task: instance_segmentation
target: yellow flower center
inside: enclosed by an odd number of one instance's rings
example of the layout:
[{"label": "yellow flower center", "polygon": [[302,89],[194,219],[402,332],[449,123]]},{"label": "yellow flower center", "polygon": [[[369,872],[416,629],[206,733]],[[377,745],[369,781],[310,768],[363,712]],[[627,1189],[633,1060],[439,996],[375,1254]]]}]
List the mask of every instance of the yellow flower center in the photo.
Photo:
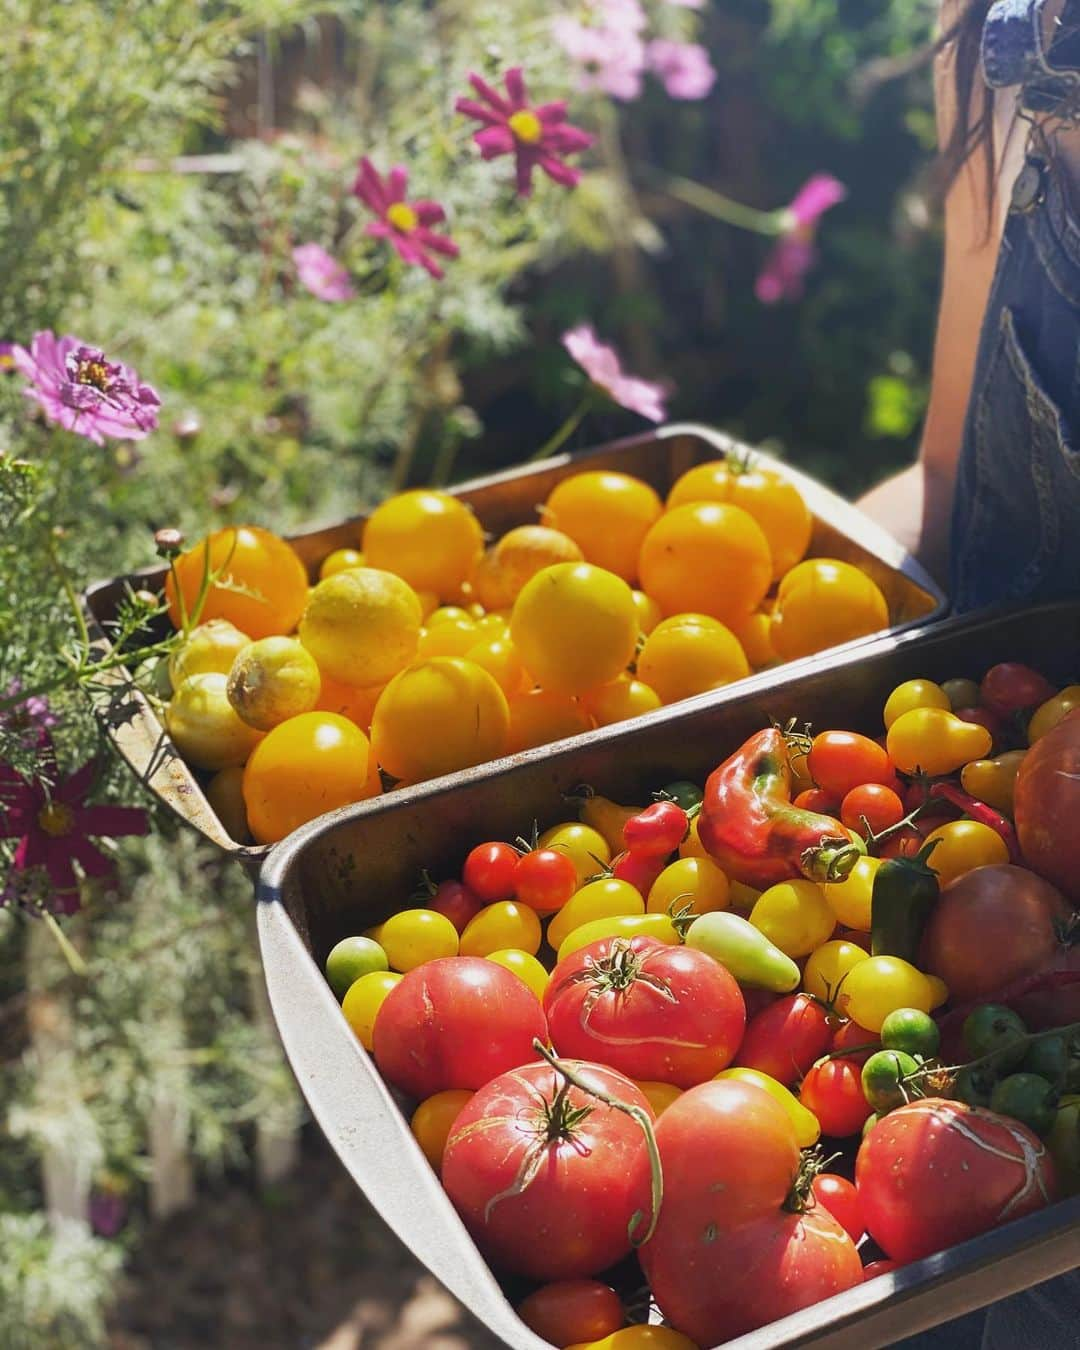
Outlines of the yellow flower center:
[{"label": "yellow flower center", "polygon": [[404,202],[398,202],[391,204],[386,213],[387,219],[394,228],[403,233],[410,233],[416,229],[419,223],[418,217],[414,209]]},{"label": "yellow flower center", "polygon": [[508,125],[517,139],[525,144],[534,145],[540,141],[543,130],[540,120],[532,110],[522,109],[512,114],[508,120]]},{"label": "yellow flower center", "polygon": [[59,838],[71,833],[74,825],[74,815],[71,809],[62,803],[52,802],[45,806],[38,814],[38,824],[50,837]]},{"label": "yellow flower center", "polygon": [[75,382],[91,386],[105,392],[109,389],[109,371],[105,362],[91,359],[84,359],[79,361],[75,371]]}]

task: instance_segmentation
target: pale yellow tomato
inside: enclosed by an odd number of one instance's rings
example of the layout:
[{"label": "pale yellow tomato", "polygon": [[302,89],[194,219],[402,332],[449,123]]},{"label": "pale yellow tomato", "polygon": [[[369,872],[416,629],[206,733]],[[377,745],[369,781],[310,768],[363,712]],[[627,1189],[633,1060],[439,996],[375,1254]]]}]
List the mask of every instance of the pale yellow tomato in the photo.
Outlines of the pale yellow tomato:
[{"label": "pale yellow tomato", "polygon": [[829,939],[835,927],[836,919],[817,883],[803,879],[779,882],[762,892],[748,918],[780,950],[793,959],[807,956]]}]

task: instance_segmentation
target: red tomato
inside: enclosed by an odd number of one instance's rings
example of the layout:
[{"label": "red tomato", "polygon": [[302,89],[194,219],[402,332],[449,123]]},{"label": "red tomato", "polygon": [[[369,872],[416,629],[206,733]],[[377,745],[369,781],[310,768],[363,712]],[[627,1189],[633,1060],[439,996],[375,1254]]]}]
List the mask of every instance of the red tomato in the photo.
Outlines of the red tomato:
[{"label": "red tomato", "polygon": [[825,731],[815,736],[807,760],[809,770],[817,786],[831,793],[840,801],[852,788],[868,783],[891,783],[896,774],[887,751],[873,740],[857,733],[844,731]]},{"label": "red tomato", "polygon": [[528,1327],[551,1345],[561,1348],[602,1339],[625,1325],[625,1313],[618,1295],[608,1286],[596,1280],[581,1279],[560,1281],[546,1284],[526,1297],[517,1307],[518,1314]]},{"label": "red tomato", "polygon": [[567,853],[554,849],[542,848],[525,854],[518,861],[516,873],[516,897],[519,902],[541,912],[549,912],[562,908],[578,888],[577,870]]},{"label": "red tomato", "polygon": [[901,1268],[901,1263],[886,1259],[868,1262],[864,1269],[864,1282],[881,1275]]},{"label": "red tomato", "polygon": [[527,985],[509,969],[483,958],[457,956],[429,961],[405,974],[386,997],[374,1022],[373,1043],[375,1060],[385,1079],[413,1098],[423,1099],[446,1089],[478,1089],[501,1073],[536,1059],[533,1038],[547,1039],[547,1030],[541,1005]]},{"label": "red tomato", "polygon": [[686,836],[689,824],[686,811],[673,801],[658,801],[624,823],[623,838],[628,851],[642,856],[665,857],[675,851]]},{"label": "red tomato", "polygon": [[855,1244],[861,1240],[865,1231],[857,1190],[852,1182],[837,1174],[819,1173],[812,1182],[812,1192],[815,1198],[844,1229]]},{"label": "red tomato", "polygon": [[615,856],[610,865],[611,875],[616,879],[626,881],[639,892],[646,899],[657,878],[664,869],[667,862],[666,856],[654,856],[627,851]]},{"label": "red tomato", "polygon": [[989,731],[995,744],[1000,742],[1004,728],[1003,718],[987,707],[976,707],[974,708],[963,708],[954,710],[954,715],[962,721],[982,726]]},{"label": "red tomato", "polygon": [[907,827],[888,838],[877,850],[877,856],[884,858],[911,857],[916,855],[925,841],[925,837],[917,828]]},{"label": "red tomato", "polygon": [[[542,1281],[580,1279],[604,1270],[631,1251],[631,1234],[645,1231],[651,1206],[650,1168],[644,1132],[631,1117],[574,1086],[561,1093],[562,1077],[547,1063],[527,1065],[489,1081],[464,1107],[452,1127],[443,1161],[441,1181],[481,1251],[496,1267]],[[586,1081],[615,1098],[654,1114],[643,1093],[619,1073],[598,1064],[577,1063],[573,1068]]]},{"label": "red tomato", "polygon": [[518,850],[508,843],[495,841],[475,846],[466,858],[462,873],[464,884],[479,897],[484,905],[513,898],[515,894],[515,879],[520,856]]},{"label": "red tomato", "polygon": [[862,1270],[855,1247],[839,1224],[820,1205],[798,1214],[784,1208],[801,1161],[794,1126],[781,1105],[756,1085],[733,1079],[703,1084],[685,1093],[664,1112],[655,1128],[664,1174],[664,1200],[655,1234],[638,1252],[658,1307],[672,1324],[702,1346],[715,1346],[861,1282]]},{"label": "red tomato", "polygon": [[[848,1020],[843,1022],[835,1031],[831,1047],[831,1052],[857,1050],[856,1054],[848,1054],[843,1057],[860,1068],[875,1051],[880,1048],[879,1036],[853,1021]],[[861,1050],[857,1047],[869,1047]]]},{"label": "red tomato", "polygon": [[454,880],[446,880],[439,884],[434,894],[426,901],[426,907],[442,914],[451,921],[460,935],[471,920],[485,906],[485,902],[461,882]]},{"label": "red tomato", "polygon": [[1025,861],[1030,868],[1061,889],[1075,905],[1080,903],[1080,831],[1075,827],[1080,814],[1080,710],[1073,710],[1029,749],[1018,771],[1015,786],[1015,822]]},{"label": "red tomato", "polygon": [[991,668],[984,677],[979,688],[980,703],[1003,718],[1009,718],[1013,713],[1035,707],[1053,696],[1058,691],[1040,673],[1021,663],[1001,663]]},{"label": "red tomato", "polygon": [[585,1059],[601,1060],[636,1080],[668,1082],[684,1089],[708,1080],[731,1063],[745,1030],[745,1007],[740,989],[728,971],[714,959],[691,948],[669,946],[655,939],[639,936],[631,939],[609,938],[595,942],[569,955],[554,968],[544,999],[550,1037],[559,1054]]},{"label": "red tomato", "polygon": [[956,1101],[929,1099],[909,1103],[885,1115],[863,1140],[856,1159],[856,1184],[867,1230],[888,1256],[902,1264],[927,1256],[1046,1206],[1055,1199],[1055,1177],[1049,1153],[1041,1140],[1020,1122]]},{"label": "red tomato", "polygon": [[819,1000],[806,993],[795,993],[781,998],[753,1017],[749,1022],[735,1062],[736,1066],[756,1069],[790,1087],[829,1049],[834,1037],[827,1010]]},{"label": "red tomato", "polygon": [[793,800],[794,806],[820,814],[829,815],[836,815],[840,806],[840,800],[836,795],[819,787],[803,789]]},{"label": "red tomato", "polygon": [[873,833],[877,834],[900,822],[904,818],[905,810],[901,797],[891,787],[874,783],[867,783],[854,787],[845,795],[840,807],[840,820],[849,829],[863,835],[867,823]]},{"label": "red tomato", "polygon": [[822,1059],[810,1069],[804,1078],[799,1091],[799,1100],[817,1117],[824,1135],[841,1138],[858,1133],[872,1111],[862,1090],[860,1066],[853,1062],[850,1056],[836,1059]]}]

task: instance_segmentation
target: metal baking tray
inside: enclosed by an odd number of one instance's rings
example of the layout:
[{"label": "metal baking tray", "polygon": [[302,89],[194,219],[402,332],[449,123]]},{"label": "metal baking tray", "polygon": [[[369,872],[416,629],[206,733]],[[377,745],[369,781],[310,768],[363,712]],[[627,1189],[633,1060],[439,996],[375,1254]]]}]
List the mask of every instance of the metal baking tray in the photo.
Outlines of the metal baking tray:
[{"label": "metal baking tray", "polygon": [[[384,919],[407,901],[422,867],[438,878],[456,875],[468,848],[485,838],[514,838],[535,819],[542,829],[568,814],[562,795],[583,782],[619,801],[642,800],[657,784],[676,779],[702,780],[713,767],[771,719],[811,721],[819,730],[837,726],[878,733],[884,699],[895,684],[907,678],[979,677],[998,660],[1024,659],[1064,684],[1080,672],[1080,601],[1019,612],[959,619],[832,654],[810,670],[783,669],[751,687],[729,689],[561,744],[547,752],[422,785],[395,797],[348,807],[303,827],[273,849],[261,869],[258,886],[258,933],[271,1002],[288,1058],[314,1115],[345,1166],[383,1218],[424,1264],[505,1343],[520,1350],[539,1350],[543,1343],[524,1327],[471,1240],[411,1135],[406,1118],[348,1027],[320,970],[334,942]],[[1080,1265],[1080,1198],[1075,1198],[843,1294],[730,1343],[742,1350],[803,1346],[834,1350],[871,1350]]]},{"label": "metal baking tray", "polygon": [[[695,464],[730,453],[743,454],[748,448],[712,428],[693,424],[676,424],[579,454],[566,454],[449,488],[472,506],[486,531],[496,536],[517,525],[535,522],[537,509],[558,481],[584,469],[615,469],[643,478],[664,496],[677,478]],[[799,489],[815,517],[809,556],[830,556],[854,563],[874,579],[887,599],[894,632],[941,617],[947,609],[946,598],[928,574],[889,534],[832,491],[788,465],[754,449],[753,456],[790,479]],[[96,695],[97,711],[116,749],[155,796],[217,846],[253,866],[268,850],[264,847],[244,848],[231,838],[205,798],[200,779],[176,753],[154,709],[121,671],[114,671],[112,682]],[[94,639],[107,647],[109,627],[129,586],[160,590],[164,579],[163,566],[92,585],[83,596]],[[339,524],[302,533],[290,540],[313,576],[321,560],[336,548],[359,545],[364,516],[354,516]],[[413,791],[404,789],[377,798],[379,808]],[[546,756],[547,746],[523,756]],[[818,660],[812,657],[784,668],[788,669]]]}]

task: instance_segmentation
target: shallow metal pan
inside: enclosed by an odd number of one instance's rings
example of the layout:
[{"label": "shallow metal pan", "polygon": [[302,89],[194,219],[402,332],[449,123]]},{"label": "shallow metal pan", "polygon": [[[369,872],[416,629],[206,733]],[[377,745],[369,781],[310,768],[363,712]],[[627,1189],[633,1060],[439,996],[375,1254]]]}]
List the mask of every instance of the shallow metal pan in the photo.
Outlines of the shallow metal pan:
[{"label": "shallow metal pan", "polygon": [[[534,817],[542,828],[567,814],[562,795],[584,781],[620,801],[635,801],[657,784],[680,778],[699,780],[769,718],[810,720],[820,729],[836,726],[878,732],[884,697],[901,679],[980,676],[996,661],[1023,659],[1063,684],[1080,671],[1080,601],[1009,614],[959,619],[833,654],[813,669],[776,671],[769,680],[725,690],[531,755],[333,813],[299,830],[269,853],[258,884],[258,932],[271,1001],[288,1057],[317,1121],[353,1177],[397,1235],[508,1346],[538,1350],[543,1344],[524,1327],[461,1224],[409,1131],[407,1120],[347,1026],[320,970],[327,952],[340,937],[367,927],[405,905],[422,866],[438,878],[456,874],[468,849],[483,838],[515,837]],[[824,1302],[730,1344],[748,1350],[800,1345],[842,1350],[872,1350],[1080,1264],[1080,1199],[1074,1199]]]}]

